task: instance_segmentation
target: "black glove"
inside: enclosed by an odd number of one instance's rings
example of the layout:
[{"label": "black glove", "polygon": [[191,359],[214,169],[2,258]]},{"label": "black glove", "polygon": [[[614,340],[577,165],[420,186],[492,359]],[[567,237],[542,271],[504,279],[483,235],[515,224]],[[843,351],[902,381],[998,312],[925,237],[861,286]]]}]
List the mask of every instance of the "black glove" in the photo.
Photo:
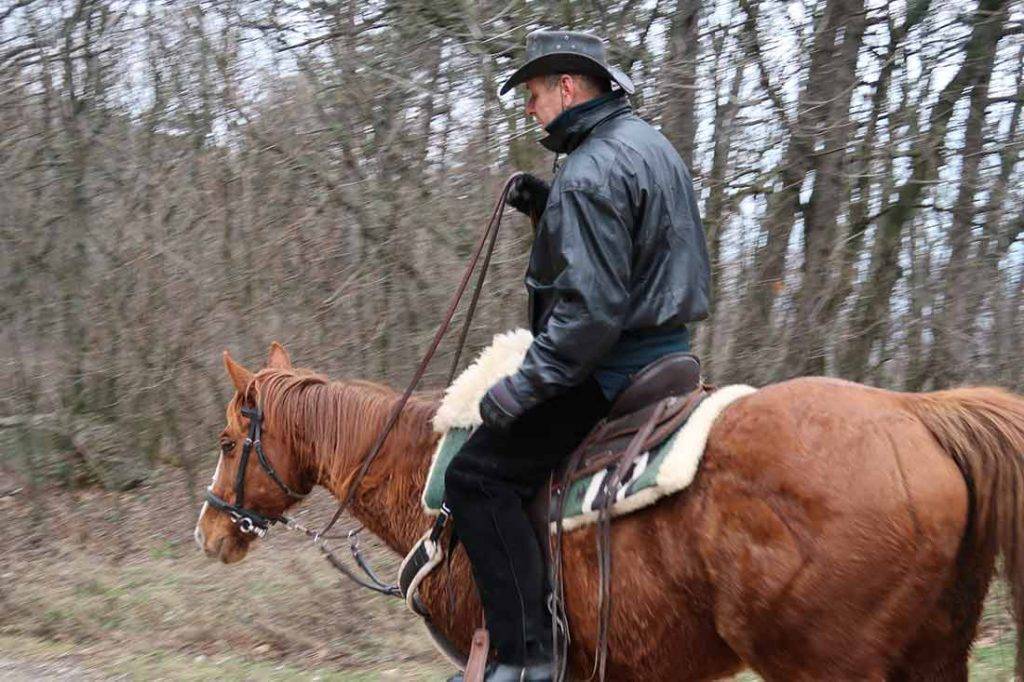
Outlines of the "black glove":
[{"label": "black glove", "polygon": [[511,389],[509,379],[506,377],[491,387],[480,401],[479,408],[483,424],[489,428],[499,432],[506,432],[510,429],[513,422],[525,411],[525,407],[520,404]]},{"label": "black glove", "polygon": [[550,185],[543,180],[532,174],[524,174],[517,177],[507,195],[507,203],[517,210],[537,221],[543,212],[550,192]]}]

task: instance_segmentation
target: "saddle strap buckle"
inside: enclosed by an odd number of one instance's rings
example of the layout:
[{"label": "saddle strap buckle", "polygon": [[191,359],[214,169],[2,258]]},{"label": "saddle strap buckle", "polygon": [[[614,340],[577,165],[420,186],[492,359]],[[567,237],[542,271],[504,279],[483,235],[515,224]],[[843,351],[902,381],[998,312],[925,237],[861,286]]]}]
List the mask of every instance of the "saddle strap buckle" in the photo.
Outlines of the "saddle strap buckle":
[{"label": "saddle strap buckle", "polygon": [[400,566],[397,581],[400,594],[404,597],[410,610],[423,618],[430,618],[418,598],[418,589],[423,580],[444,560],[445,555],[443,544],[439,540],[441,532],[446,524],[447,518],[439,517],[432,528],[427,531],[413,547]]}]

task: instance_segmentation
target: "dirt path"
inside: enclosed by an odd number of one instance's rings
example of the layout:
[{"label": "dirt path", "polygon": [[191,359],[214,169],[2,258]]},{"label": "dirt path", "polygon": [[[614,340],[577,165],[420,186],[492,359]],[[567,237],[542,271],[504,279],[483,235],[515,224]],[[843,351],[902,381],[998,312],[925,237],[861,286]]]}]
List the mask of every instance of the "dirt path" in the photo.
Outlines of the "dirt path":
[{"label": "dirt path", "polygon": [[[245,561],[228,567],[208,560],[197,551],[191,536],[197,506],[184,503],[175,471],[156,472],[144,488],[120,495],[81,490],[74,496],[46,490],[43,529],[38,528],[27,499],[0,498],[7,531],[0,539],[0,681],[61,680],[277,680],[320,682],[441,681],[454,671],[429,644],[420,625],[401,603],[367,594],[342,581],[302,537],[280,532],[259,543]],[[971,682],[1004,682],[1013,679],[1015,630],[1006,606],[1011,602],[1001,581],[994,582],[971,664]],[[365,547],[376,567],[388,576],[396,573],[399,559],[369,539]],[[309,519],[327,518],[334,510],[333,499],[315,495],[307,504]],[[748,674],[735,682],[756,680]]]},{"label": "dirt path", "polygon": [[104,679],[72,663],[56,662],[43,663],[22,661],[4,658],[0,658],[0,680],[7,682],[51,681],[66,680],[99,680]]}]

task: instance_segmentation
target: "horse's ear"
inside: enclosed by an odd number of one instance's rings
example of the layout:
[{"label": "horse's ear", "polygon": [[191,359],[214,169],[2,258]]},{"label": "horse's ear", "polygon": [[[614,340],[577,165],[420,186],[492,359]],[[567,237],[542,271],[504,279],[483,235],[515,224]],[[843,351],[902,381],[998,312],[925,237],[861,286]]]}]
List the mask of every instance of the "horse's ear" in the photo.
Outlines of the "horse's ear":
[{"label": "horse's ear", "polygon": [[282,345],[275,341],[270,346],[267,364],[267,368],[288,369],[292,368],[292,364],[289,355]]},{"label": "horse's ear", "polygon": [[237,392],[241,394],[245,392],[253,376],[252,372],[246,369],[234,361],[230,356],[229,352],[226,349],[223,354],[224,365],[229,376]]}]

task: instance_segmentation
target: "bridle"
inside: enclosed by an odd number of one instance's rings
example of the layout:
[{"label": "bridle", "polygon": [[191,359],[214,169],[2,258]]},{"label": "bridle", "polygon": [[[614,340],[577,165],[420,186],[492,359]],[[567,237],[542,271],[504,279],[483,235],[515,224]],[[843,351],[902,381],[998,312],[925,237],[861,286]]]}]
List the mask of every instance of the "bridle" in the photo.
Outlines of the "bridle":
[{"label": "bridle", "polygon": [[250,454],[255,449],[259,465],[284,493],[295,499],[303,499],[306,495],[295,492],[282,480],[267,458],[262,446],[261,436],[263,413],[259,407],[251,408],[242,406],[241,413],[250,419],[248,435],[244,441],[234,486],[234,505],[213,493],[212,486],[206,489],[206,501],[214,508],[228,514],[242,533],[254,535],[263,538],[272,524],[286,522],[285,517],[264,515],[244,506],[245,486],[245,475]]},{"label": "bridle", "polygon": [[[443,319],[407,388],[393,406],[378,436],[348,483],[346,493],[330,521],[320,530],[308,529],[286,515],[268,516],[244,507],[244,478],[250,451],[255,448],[260,466],[279,488],[292,498],[301,499],[306,496],[294,492],[278,475],[264,454],[260,438],[263,414],[260,408],[242,408],[242,414],[250,418],[249,434],[244,443],[235,484],[235,504],[230,504],[207,488],[206,500],[212,507],[229,515],[241,532],[263,538],[272,524],[280,523],[308,536],[334,567],[359,586],[390,596],[403,597],[400,586],[386,583],[377,577],[360,553],[358,539],[361,526],[347,533],[352,556],[369,581],[362,579],[345,566],[324,540],[337,538],[327,535],[355,498],[360,484],[378,455],[413,392],[419,383],[452,322],[481,256],[484,256],[457,344],[445,386],[452,385],[495,246],[508,194],[513,184],[524,173],[516,172],[507,179],[496,202],[486,228],[481,235]],[[439,535],[449,517],[447,511],[438,517],[431,531],[432,536]]]}]

